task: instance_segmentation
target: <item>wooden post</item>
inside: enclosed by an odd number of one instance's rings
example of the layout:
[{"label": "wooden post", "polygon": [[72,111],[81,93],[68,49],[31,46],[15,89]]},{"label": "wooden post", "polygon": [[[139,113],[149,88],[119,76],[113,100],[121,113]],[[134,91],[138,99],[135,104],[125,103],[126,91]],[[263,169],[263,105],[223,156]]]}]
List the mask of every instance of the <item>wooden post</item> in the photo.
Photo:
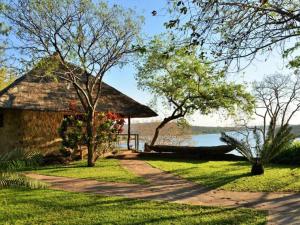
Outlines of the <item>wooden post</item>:
[{"label": "wooden post", "polygon": [[131,129],[131,119],[129,115],[128,118],[128,134],[127,145],[127,149],[130,150],[131,148],[130,147],[130,143]]},{"label": "wooden post", "polygon": [[139,134],[137,134],[137,149],[135,150],[139,151]]}]

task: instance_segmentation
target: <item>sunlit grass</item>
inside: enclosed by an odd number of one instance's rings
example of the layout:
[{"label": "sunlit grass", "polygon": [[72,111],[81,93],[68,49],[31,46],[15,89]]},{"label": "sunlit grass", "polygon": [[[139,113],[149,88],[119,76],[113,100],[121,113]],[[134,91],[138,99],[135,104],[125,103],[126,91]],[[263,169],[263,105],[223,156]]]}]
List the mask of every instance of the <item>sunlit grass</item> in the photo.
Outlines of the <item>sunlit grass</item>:
[{"label": "sunlit grass", "polygon": [[23,225],[27,224],[34,225],[46,224],[57,225],[75,225],[80,224],[89,225],[100,224],[137,225],[144,224],[167,225],[171,224],[175,225],[190,224],[188,225],[198,224],[213,225],[217,224],[246,225],[261,225],[266,223],[266,215],[264,212],[251,209],[234,209],[215,207],[207,207],[193,206],[181,204],[127,199],[119,197],[104,197],[96,195],[73,193],[61,191],[47,190],[31,190],[9,189],[2,189],[0,192],[0,224],[8,225],[13,224]]},{"label": "sunlit grass", "polygon": [[191,160],[187,161],[165,160],[148,160],[147,162],[153,166],[169,172],[173,173],[197,183],[208,187],[236,191],[262,191],[266,192],[285,191],[291,191],[300,192],[300,168],[293,166],[273,165],[265,166],[265,175],[253,176],[250,175],[251,165],[246,162],[215,161],[201,161]]},{"label": "sunlit grass", "polygon": [[117,182],[133,183],[142,184],[147,182],[141,177],[139,177],[122,167],[120,165],[118,160],[112,159],[101,159],[97,161],[95,167],[86,167],[86,161],[78,161],[66,166],[57,166],[45,167],[39,168],[31,172],[45,175],[58,176],[68,177],[75,178],[92,179],[100,181]]}]

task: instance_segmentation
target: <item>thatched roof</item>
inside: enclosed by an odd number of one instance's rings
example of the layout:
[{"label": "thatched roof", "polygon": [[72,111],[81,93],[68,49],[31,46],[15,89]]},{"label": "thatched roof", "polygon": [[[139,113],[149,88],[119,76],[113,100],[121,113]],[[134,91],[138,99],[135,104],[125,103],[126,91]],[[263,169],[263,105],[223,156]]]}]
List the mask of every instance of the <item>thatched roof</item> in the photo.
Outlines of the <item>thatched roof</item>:
[{"label": "thatched roof", "polygon": [[[50,57],[51,63],[44,64],[35,68],[25,75],[19,78],[6,88],[0,91],[0,108],[11,109],[17,109],[43,111],[68,112],[74,109],[74,104],[77,112],[84,112],[75,90],[67,81],[54,79],[49,75],[49,71],[61,69],[53,57]],[[148,107],[137,102],[114,88],[103,82],[101,95],[97,109],[98,112],[107,112],[109,111],[117,113],[124,116],[129,116],[137,118],[158,116],[155,112]]]}]

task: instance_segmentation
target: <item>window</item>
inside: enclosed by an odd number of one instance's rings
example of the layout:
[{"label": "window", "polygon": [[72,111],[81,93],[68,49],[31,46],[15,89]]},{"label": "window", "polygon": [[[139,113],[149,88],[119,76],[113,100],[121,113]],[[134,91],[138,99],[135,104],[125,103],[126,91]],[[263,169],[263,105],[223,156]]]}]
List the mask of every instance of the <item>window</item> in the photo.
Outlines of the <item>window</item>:
[{"label": "window", "polygon": [[3,112],[0,112],[0,128],[4,126],[4,116]]}]

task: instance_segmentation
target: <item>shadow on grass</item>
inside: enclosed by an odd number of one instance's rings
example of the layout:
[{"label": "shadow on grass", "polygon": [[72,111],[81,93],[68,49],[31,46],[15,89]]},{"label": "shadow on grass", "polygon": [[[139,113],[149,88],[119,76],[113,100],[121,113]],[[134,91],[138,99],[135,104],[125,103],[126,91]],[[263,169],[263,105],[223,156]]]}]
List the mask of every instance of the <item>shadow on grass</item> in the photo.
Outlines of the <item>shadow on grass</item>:
[{"label": "shadow on grass", "polygon": [[191,169],[180,169],[172,171],[172,173],[178,174],[178,175],[196,183],[203,185],[209,188],[214,189],[220,188],[229,183],[231,183],[241,178],[244,178],[252,176],[250,172],[235,175],[227,173],[225,171],[211,172],[208,174],[203,174],[199,176],[195,175],[191,176],[188,176],[188,171]]},{"label": "shadow on grass", "polygon": [[[241,209],[235,209],[216,207],[208,207],[192,206],[181,204],[163,202],[138,200],[115,197],[104,197],[87,194],[81,194],[47,190],[43,191],[29,191],[23,190],[6,193],[7,203],[6,208],[11,213],[4,213],[0,218],[0,223],[10,221],[13,225],[15,221],[19,224],[39,224],[43,223],[52,224],[56,224],[58,219],[62,219],[64,224],[82,224],[83,221],[85,225],[94,224],[130,224],[134,225],[145,224],[209,224],[213,225],[218,224],[252,224],[259,225],[264,224],[265,219],[263,213],[258,213],[251,210]],[[27,206],[23,210],[19,210],[18,206]],[[61,217],[65,212],[67,216]],[[30,192],[30,196],[26,193]]]},{"label": "shadow on grass", "polygon": [[[165,169],[162,167],[158,166],[154,163],[154,165],[150,162],[176,163],[185,163],[184,166],[179,165],[178,168],[170,166],[169,168],[165,170],[169,173],[175,174],[179,176],[212,189],[220,188],[225,185],[233,182],[239,179],[252,176],[250,172],[251,166],[248,162],[240,161],[242,162],[236,161],[231,161],[228,165],[234,167],[224,168],[221,164],[220,167],[217,165],[209,165],[212,166],[204,169],[207,170],[207,173],[203,172],[201,166],[211,161],[197,160],[175,159],[162,159],[152,158],[147,160],[149,163],[155,167]],[[246,172],[242,171],[241,173],[232,173],[235,166],[237,169],[246,166],[250,169]],[[179,168],[183,166],[185,168]],[[199,171],[199,173],[196,172]]]},{"label": "shadow on grass", "polygon": [[86,161],[84,160],[80,160],[82,161],[75,161],[69,164],[65,165],[60,164],[52,165],[39,166],[29,167],[23,168],[19,170],[22,171],[26,172],[31,171],[48,170],[63,171],[66,169],[72,169],[87,168],[85,169],[94,168],[101,168],[114,167],[115,165],[111,163],[106,163],[110,161],[106,160],[100,161],[102,160],[97,161],[95,166],[93,167],[87,167]]}]

